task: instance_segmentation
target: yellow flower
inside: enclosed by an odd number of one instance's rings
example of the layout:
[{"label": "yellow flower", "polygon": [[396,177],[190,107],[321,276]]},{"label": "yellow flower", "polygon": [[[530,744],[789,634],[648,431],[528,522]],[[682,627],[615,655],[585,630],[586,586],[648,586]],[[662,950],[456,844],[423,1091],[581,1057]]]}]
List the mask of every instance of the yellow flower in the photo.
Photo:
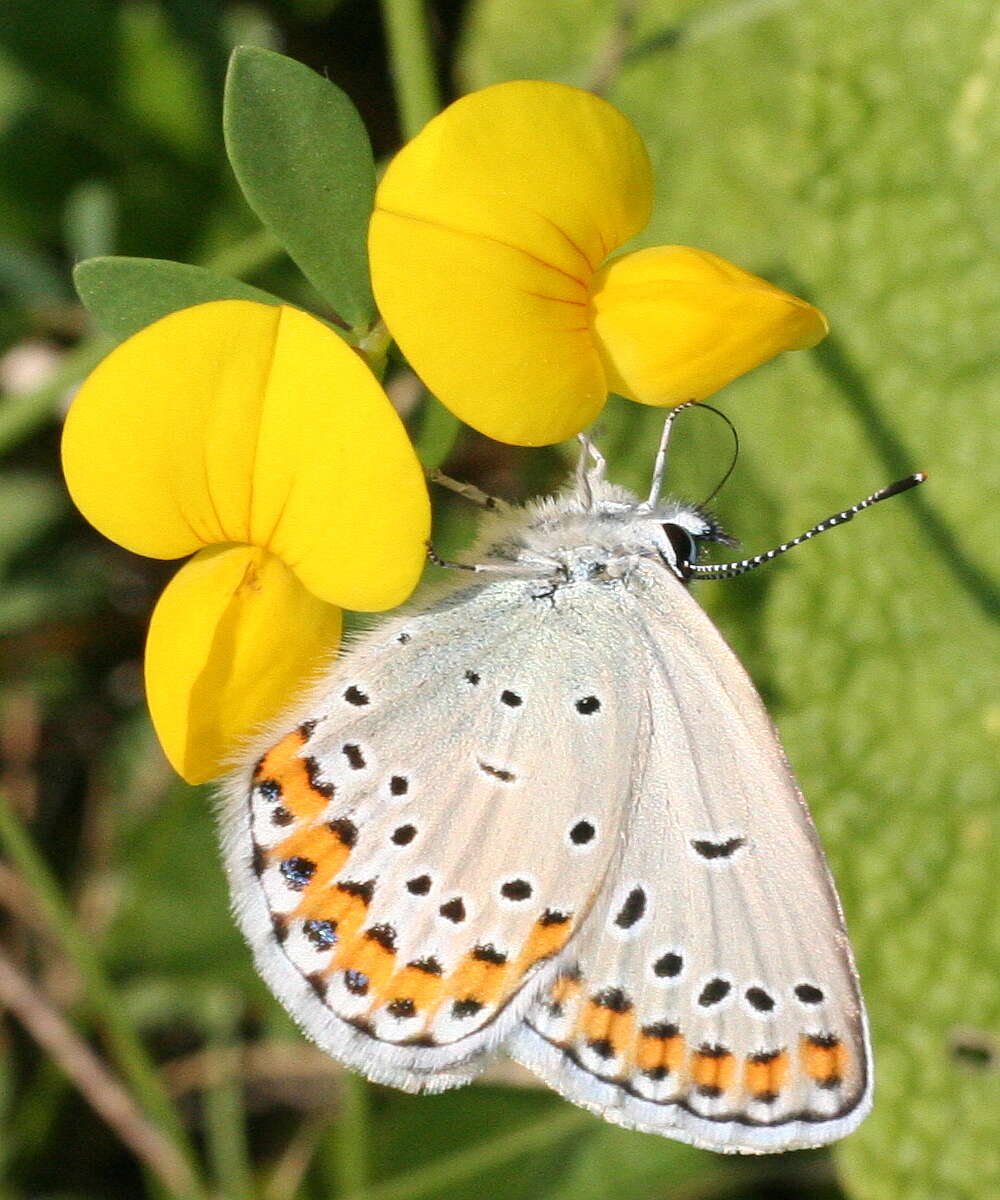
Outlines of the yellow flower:
[{"label": "yellow flower", "polygon": [[814,307],[710,253],[676,245],[608,257],[647,224],[653,203],[652,170],[638,132],[621,113],[596,96],[555,82],[521,81],[496,85],[464,97],[437,117],[393,159],[379,187],[369,235],[369,251],[375,295],[386,324],[425,384],[464,421],[495,439],[536,446],[559,441],[581,430],[601,411],[609,389],[646,405],[667,406],[705,397],[782,350],[812,346],[827,333],[825,317]]},{"label": "yellow flower", "polygon": [[87,519],[109,538],[137,553],[165,559],[196,553],[168,585],[153,614],[146,651],[146,688],[153,721],[170,762],[191,783],[218,776],[257,728],[291,703],[302,684],[337,649],[341,606],[374,612],[405,601],[420,576],[429,529],[429,504],[422,472],[399,418],[365,363],[321,322],[299,310],[241,301],[219,301],[172,313],[117,346],[86,380],[68,413],[62,447],[64,472],[71,495]]}]

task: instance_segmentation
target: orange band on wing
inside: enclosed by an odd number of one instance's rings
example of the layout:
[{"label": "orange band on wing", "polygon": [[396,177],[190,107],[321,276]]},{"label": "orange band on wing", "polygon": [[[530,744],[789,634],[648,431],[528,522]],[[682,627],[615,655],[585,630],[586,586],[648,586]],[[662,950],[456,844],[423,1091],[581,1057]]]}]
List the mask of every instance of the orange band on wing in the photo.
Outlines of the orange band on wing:
[{"label": "orange band on wing", "polygon": [[822,1086],[834,1086],[842,1081],[849,1064],[848,1050],[839,1038],[832,1036],[811,1035],[802,1039],[800,1048],[803,1067],[811,1079]]},{"label": "orange band on wing", "polygon": [[692,1078],[696,1086],[705,1094],[721,1094],[732,1086],[736,1071],[736,1061],[734,1055],[724,1048],[703,1046],[692,1055],[690,1067]]},{"label": "orange band on wing", "polygon": [[534,925],[516,961],[514,973],[518,980],[534,965],[553,956],[563,949],[569,939],[573,926],[571,915],[547,911]]},{"label": "orange band on wing", "polygon": [[686,1040],[673,1025],[643,1027],[638,1039],[635,1052],[636,1064],[640,1070],[650,1072],[662,1071],[677,1073],[684,1064],[686,1053]]},{"label": "orange band on wing", "polygon": [[497,1003],[505,993],[504,985],[510,969],[510,963],[495,961],[495,957],[487,957],[477,948],[465,956],[457,968],[447,979],[443,999],[462,1000],[474,1000],[483,1005]]},{"label": "orange band on wing", "polygon": [[744,1085],[753,1098],[768,1101],[774,1100],[787,1083],[790,1071],[790,1060],[787,1051],[782,1050],[755,1054],[744,1061]]},{"label": "orange band on wing", "polygon": [[408,1001],[416,1013],[426,1013],[438,1006],[444,987],[444,981],[439,972],[428,969],[427,965],[419,965],[409,964],[394,974],[384,989],[386,1003],[398,1003]]},{"label": "orange band on wing", "polygon": [[286,735],[259,760],[254,772],[254,782],[257,786],[272,781],[280,790],[279,803],[298,820],[310,820],[319,816],[328,805],[334,789],[332,785],[318,782],[315,776],[315,764],[312,759],[299,757],[298,752],[307,741],[307,733],[301,727]]}]

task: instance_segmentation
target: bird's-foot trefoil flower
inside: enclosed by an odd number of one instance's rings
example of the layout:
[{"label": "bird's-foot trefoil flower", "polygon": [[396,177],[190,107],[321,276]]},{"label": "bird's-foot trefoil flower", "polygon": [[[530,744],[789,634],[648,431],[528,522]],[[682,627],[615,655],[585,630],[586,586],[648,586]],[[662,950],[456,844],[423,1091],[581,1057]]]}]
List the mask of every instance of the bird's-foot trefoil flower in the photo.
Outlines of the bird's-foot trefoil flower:
[{"label": "bird's-foot trefoil flower", "polygon": [[137,553],[167,559],[194,554],[168,585],[153,614],[146,649],[146,690],[154,725],[171,764],[191,783],[217,777],[261,725],[281,713],[338,647],[342,607],[376,612],[405,601],[420,576],[429,529],[429,504],[422,472],[401,422],[365,362],[321,322],[296,308],[221,300],[174,312],[118,345],[86,380],[70,408],[63,438],[63,466],[71,496],[88,520],[110,539]]},{"label": "bird's-foot trefoil flower", "polygon": [[706,396],[785,349],[811,347],[828,331],[818,309],[713,254],[679,245],[612,255],[647,225],[653,202],[652,168],[639,133],[620,112],[594,95],[565,85],[538,81],[500,83],[460,99],[430,122],[392,161],[378,189],[368,239],[375,296],[388,328],[424,383],[462,420],[498,440],[531,446],[555,442],[577,433],[597,416],[610,390],[648,405],[669,406]]}]

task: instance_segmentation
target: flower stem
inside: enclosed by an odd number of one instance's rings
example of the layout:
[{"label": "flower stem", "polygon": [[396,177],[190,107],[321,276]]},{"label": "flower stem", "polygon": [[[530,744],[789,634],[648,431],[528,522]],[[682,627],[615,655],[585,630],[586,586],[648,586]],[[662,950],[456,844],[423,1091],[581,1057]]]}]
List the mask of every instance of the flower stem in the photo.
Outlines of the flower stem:
[{"label": "flower stem", "polygon": [[79,927],[53,876],[6,797],[0,792],[0,844],[29,887],[54,936],[79,973],[84,984],[86,1001],[104,1029],[110,1049],[121,1073],[144,1111],[176,1148],[187,1164],[191,1177],[189,1196],[194,1200],[204,1195],[194,1164],[194,1158],[180,1116],[174,1107],[159,1075],[129,1020],[119,998],[107,981],[93,944]]},{"label": "flower stem", "polygon": [[425,0],[382,0],[383,18],[388,38],[391,69],[394,81],[403,138],[410,139],[439,111],[441,100],[427,20]]}]

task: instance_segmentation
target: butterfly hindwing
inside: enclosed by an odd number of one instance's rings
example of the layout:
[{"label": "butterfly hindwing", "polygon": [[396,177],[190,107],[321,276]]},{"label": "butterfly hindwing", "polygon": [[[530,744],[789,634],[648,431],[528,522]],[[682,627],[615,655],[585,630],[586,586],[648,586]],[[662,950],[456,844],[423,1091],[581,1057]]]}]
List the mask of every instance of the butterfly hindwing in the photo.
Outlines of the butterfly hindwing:
[{"label": "butterfly hindwing", "polygon": [[625,624],[639,632],[643,648],[631,669],[642,673],[653,738],[637,786],[620,852],[596,903],[539,1000],[511,1041],[515,1056],[569,1098],[627,1126],[664,1133],[713,1149],[756,1152],[825,1143],[848,1133],[870,1108],[871,1071],[864,1014],[838,902],[813,827],[776,737],[750,680],[709,620],[682,586],[654,568],[642,568],[630,581],[634,602]]},{"label": "butterfly hindwing", "polygon": [[224,843],[236,908],[264,977],[307,1033],[325,1049],[378,1081],[431,1091],[470,1079],[506,1037],[545,985],[593,901],[619,843],[633,763],[616,748],[640,744],[641,710],[615,702],[621,642],[595,645],[590,633],[594,603],[583,617],[568,603],[557,607],[531,583],[506,580],[448,596],[427,610],[393,619],[353,647],[281,736],[272,736],[253,768],[230,778],[223,813]]}]

